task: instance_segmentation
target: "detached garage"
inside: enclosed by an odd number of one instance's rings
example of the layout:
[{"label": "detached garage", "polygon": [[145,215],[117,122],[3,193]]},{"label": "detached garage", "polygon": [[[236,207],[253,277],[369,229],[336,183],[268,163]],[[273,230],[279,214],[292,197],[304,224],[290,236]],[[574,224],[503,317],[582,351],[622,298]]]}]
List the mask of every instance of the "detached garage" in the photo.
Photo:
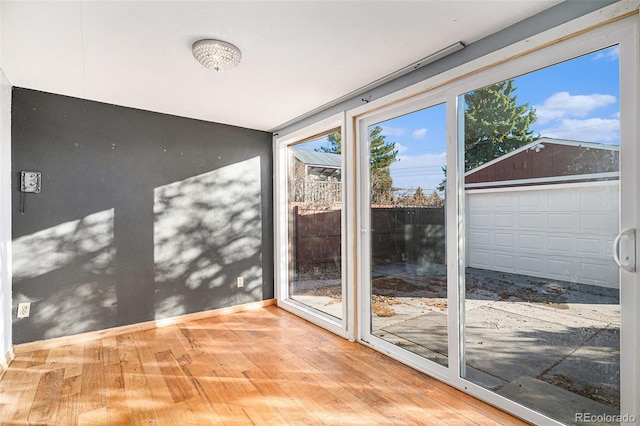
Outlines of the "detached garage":
[{"label": "detached garage", "polygon": [[615,288],[618,284],[618,268],[612,260],[612,243],[619,231],[619,146],[546,138],[541,138],[534,142],[467,172],[465,176],[465,187],[467,207],[467,265],[471,267]]}]

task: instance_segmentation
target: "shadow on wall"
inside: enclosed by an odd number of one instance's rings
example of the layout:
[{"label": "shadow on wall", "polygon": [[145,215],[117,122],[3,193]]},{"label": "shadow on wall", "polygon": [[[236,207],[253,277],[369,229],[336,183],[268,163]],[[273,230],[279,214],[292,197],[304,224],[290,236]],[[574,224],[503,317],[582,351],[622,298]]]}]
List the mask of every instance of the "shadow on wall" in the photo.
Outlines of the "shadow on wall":
[{"label": "shadow on wall", "polygon": [[[166,115],[34,91],[14,87],[12,113],[13,344],[18,344],[264,300],[273,297],[273,257],[271,133]],[[42,192],[27,195],[24,213],[20,212],[19,176],[22,169],[42,172]],[[30,318],[16,319],[17,303],[31,302]],[[237,288],[236,277],[244,277],[244,288]]]},{"label": "shadow on wall", "polygon": [[[154,218],[155,319],[162,319],[187,313],[187,308],[201,310],[212,308],[209,300],[214,299],[222,307],[246,302],[244,294],[249,292],[252,300],[259,300],[262,294],[262,278],[261,262],[262,233],[260,173],[260,157],[250,159],[201,175],[159,187],[154,190]],[[229,276],[232,270],[244,279],[244,292],[237,294],[236,276]]]},{"label": "shadow on wall", "polygon": [[[262,235],[260,165],[259,156],[206,173],[154,189],[154,214],[153,245],[155,288],[148,298],[153,301],[154,319],[163,319],[188,313],[260,300],[262,295]],[[114,209],[109,209],[16,239],[13,243],[15,302],[31,302],[37,307],[30,318],[16,320],[30,323],[30,333],[45,339],[84,332],[117,323],[116,250],[114,243]],[[244,278],[244,290],[238,294],[235,274]]]},{"label": "shadow on wall", "polygon": [[[33,309],[31,317],[15,321],[30,323],[31,332],[45,338],[49,338],[78,333],[93,329],[101,323],[115,323],[116,307],[116,293],[115,282],[113,278],[114,270],[115,249],[113,244],[114,236],[114,210],[110,209],[89,215],[79,220],[71,221],[13,240],[13,263],[14,303],[29,302],[38,304],[38,309]],[[69,283],[69,276],[73,276],[73,280]]]}]

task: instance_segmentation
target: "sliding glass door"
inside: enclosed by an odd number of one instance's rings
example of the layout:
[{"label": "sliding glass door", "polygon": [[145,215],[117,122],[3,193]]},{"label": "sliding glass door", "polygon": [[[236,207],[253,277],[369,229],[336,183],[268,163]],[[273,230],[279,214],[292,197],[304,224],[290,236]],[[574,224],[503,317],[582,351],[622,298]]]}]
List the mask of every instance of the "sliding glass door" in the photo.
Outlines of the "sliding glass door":
[{"label": "sliding glass door", "polygon": [[368,143],[370,247],[371,282],[368,305],[371,336],[443,366],[448,365],[448,313],[444,187],[446,158],[446,105],[439,104],[367,126]]},{"label": "sliding glass door", "polygon": [[288,147],[288,198],[287,202],[289,214],[288,239],[289,252],[288,271],[288,293],[290,299],[337,319],[342,320],[342,224],[342,158],[340,148],[341,131],[337,130]]},{"label": "sliding glass door", "polygon": [[361,340],[421,370],[537,424],[634,423],[638,412],[638,275],[635,269],[635,229],[640,220],[638,188],[638,49],[637,22],[631,18],[561,44],[532,53],[504,66],[478,73],[363,115],[357,119],[360,173],[359,232],[361,288],[359,302]]},{"label": "sliding glass door", "polygon": [[277,197],[277,236],[279,240],[277,254],[277,298],[280,306],[336,333],[347,337],[349,320],[345,320],[346,305],[345,272],[348,268],[344,261],[345,230],[344,209],[345,187],[344,182],[345,158],[342,141],[342,115],[323,121],[286,137],[278,138],[275,145],[278,171],[276,175]]},{"label": "sliding glass door", "polygon": [[620,231],[620,154],[626,152],[620,138],[619,49],[616,45],[530,73],[464,93],[459,99],[464,159],[465,278],[463,312],[464,324],[463,378],[567,424],[580,424],[581,413],[598,413],[614,417],[620,414],[620,271],[613,258],[612,245]]},{"label": "sliding glass door", "polygon": [[275,139],[276,290],[278,305],[343,337],[358,340],[534,424],[634,423],[639,414],[640,280],[635,265],[637,246],[635,231],[640,221],[639,165],[640,103],[638,19],[636,15],[540,42],[536,48],[496,57],[481,67],[470,63],[420,84],[412,96],[409,89],[384,101],[374,101]]}]

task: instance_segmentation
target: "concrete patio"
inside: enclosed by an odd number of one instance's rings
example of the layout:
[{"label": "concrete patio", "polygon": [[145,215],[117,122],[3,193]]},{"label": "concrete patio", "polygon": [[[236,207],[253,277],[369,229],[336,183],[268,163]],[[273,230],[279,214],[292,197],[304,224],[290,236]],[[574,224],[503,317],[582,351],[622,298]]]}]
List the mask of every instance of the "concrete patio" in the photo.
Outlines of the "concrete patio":
[{"label": "concrete patio", "polygon": [[[492,271],[468,268],[466,276],[465,324],[465,377],[475,383],[567,423],[575,424],[575,412],[618,414],[620,386],[619,360],[620,314],[618,290],[594,286]],[[384,265],[373,270],[373,334],[439,364],[447,365],[447,327],[446,272],[441,265],[431,265],[422,269],[414,265]],[[294,299],[330,314],[340,316],[339,280],[320,280],[296,283]]]}]

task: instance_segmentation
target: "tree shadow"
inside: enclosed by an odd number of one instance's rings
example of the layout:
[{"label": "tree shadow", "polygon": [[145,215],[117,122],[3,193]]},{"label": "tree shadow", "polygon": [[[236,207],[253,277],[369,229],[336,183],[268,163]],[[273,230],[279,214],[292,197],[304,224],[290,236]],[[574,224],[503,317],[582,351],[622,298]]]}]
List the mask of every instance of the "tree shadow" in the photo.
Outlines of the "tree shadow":
[{"label": "tree shadow", "polygon": [[[156,319],[184,314],[190,310],[203,310],[260,300],[263,278],[261,269],[256,267],[262,260],[262,220],[260,212],[261,195],[259,158],[248,160],[178,182],[156,188],[154,198],[154,258],[155,284],[154,307]],[[244,287],[238,292],[236,277],[243,277]]]},{"label": "tree shadow", "polygon": [[[16,344],[114,327],[273,298],[272,134],[265,132],[166,115],[17,88],[12,91],[12,172],[14,177],[12,197],[13,295],[13,340]],[[27,195],[25,213],[20,212],[19,171],[36,170],[42,173],[42,192]],[[32,302],[30,318],[15,319],[18,302]],[[241,275],[245,286],[237,289],[236,280]]]},{"label": "tree shadow", "polygon": [[17,239],[13,241],[14,303],[31,302],[38,308],[32,310],[31,318],[17,319],[15,323],[18,342],[22,337],[20,325],[29,326],[29,333],[45,339],[83,332],[99,326],[115,326],[116,312],[116,292],[113,267],[115,256],[113,241],[113,208],[89,215],[79,220],[67,222]]}]

